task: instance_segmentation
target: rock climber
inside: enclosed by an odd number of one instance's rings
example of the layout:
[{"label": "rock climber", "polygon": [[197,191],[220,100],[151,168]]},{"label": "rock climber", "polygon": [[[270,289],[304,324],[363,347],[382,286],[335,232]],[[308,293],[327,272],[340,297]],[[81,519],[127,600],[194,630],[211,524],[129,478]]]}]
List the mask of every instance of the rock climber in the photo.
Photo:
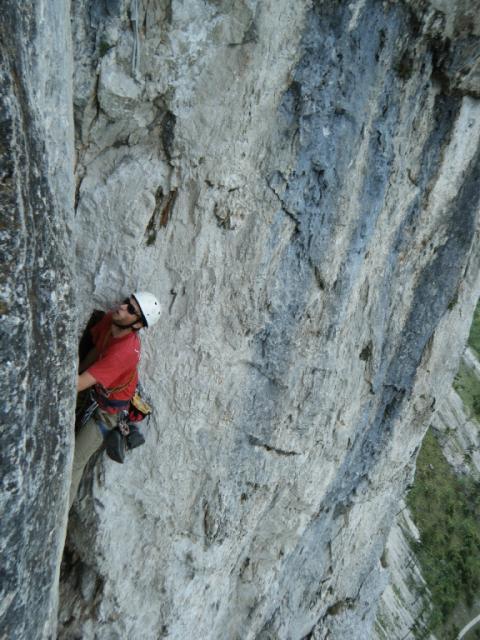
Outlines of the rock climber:
[{"label": "rock climber", "polygon": [[103,443],[103,434],[116,427],[119,412],[127,408],[135,392],[138,382],[137,366],[140,358],[140,342],[138,331],[144,327],[151,327],[158,321],[161,311],[160,304],[154,295],[148,292],[136,292],[108,313],[97,323],[89,331],[94,346],[80,364],[77,385],[78,393],[90,388],[92,414],[82,425],[76,437],[69,505],[73,504],[85,466],[92,455]]}]

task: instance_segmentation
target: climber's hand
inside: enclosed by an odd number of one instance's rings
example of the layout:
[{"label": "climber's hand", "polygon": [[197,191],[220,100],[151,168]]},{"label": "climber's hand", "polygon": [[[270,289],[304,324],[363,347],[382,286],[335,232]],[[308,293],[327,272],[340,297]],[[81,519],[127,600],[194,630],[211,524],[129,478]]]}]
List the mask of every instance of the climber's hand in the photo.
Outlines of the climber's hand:
[{"label": "climber's hand", "polygon": [[77,377],[77,392],[80,392],[96,384],[97,382],[95,378],[87,371]]}]

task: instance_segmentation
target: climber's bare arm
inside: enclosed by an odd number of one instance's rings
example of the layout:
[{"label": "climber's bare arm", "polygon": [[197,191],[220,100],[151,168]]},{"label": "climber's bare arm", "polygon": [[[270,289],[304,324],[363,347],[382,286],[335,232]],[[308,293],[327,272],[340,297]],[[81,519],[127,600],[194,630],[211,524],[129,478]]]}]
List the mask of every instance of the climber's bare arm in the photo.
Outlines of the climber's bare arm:
[{"label": "climber's bare arm", "polygon": [[87,369],[97,360],[98,356],[97,350],[94,346],[82,361],[79,366],[79,374],[82,374]]},{"label": "climber's bare arm", "polygon": [[77,377],[77,391],[80,392],[96,384],[96,379],[87,371],[84,372]]}]

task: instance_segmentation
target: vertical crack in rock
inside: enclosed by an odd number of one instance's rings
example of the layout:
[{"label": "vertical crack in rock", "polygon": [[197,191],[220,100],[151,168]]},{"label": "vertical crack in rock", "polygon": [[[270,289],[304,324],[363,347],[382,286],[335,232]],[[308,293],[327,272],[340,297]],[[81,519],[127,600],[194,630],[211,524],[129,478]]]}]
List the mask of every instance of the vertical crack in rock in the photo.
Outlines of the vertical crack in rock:
[{"label": "vertical crack in rock", "polygon": [[171,160],[172,155],[175,136],[175,132],[176,116],[168,110],[163,119],[162,124],[162,131],[161,138],[164,152],[167,158]]},{"label": "vertical crack in rock", "polygon": [[161,186],[156,190],[155,198],[156,206],[147,226],[145,233],[146,242],[147,246],[154,245],[158,232],[162,227],[166,227],[170,218],[177,194],[177,189],[170,191],[165,197]]}]

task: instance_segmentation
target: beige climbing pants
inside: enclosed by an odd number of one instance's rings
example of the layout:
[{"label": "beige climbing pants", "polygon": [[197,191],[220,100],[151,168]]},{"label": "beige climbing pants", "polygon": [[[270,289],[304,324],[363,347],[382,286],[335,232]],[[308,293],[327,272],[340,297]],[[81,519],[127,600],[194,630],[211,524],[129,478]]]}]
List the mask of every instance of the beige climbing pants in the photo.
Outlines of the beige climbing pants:
[{"label": "beige climbing pants", "polygon": [[[84,470],[90,458],[100,447],[103,443],[103,437],[95,418],[95,413],[80,429],[76,436],[70,493],[69,504],[70,509],[75,499]],[[117,415],[107,414],[98,410],[99,417],[108,429],[116,427]]]}]

